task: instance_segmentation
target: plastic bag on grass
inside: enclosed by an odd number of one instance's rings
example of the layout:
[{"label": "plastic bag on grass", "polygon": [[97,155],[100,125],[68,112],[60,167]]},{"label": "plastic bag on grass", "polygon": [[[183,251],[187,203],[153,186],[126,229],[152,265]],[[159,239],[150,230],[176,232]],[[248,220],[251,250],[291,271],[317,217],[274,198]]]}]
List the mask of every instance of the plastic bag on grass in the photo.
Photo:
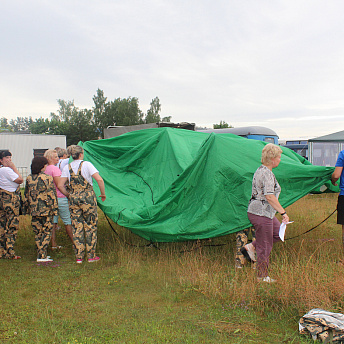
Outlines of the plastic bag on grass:
[{"label": "plastic bag on grass", "polygon": [[299,330],[301,334],[311,334],[313,340],[320,340],[323,344],[330,343],[344,343],[344,315],[340,313],[334,313],[321,309],[312,309],[301,318],[299,322]]}]

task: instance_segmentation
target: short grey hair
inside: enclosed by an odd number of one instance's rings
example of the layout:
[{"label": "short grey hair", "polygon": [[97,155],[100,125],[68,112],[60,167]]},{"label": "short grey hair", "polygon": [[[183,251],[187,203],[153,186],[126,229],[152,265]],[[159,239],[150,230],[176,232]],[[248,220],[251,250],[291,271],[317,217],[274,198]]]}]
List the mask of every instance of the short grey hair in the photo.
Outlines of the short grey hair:
[{"label": "short grey hair", "polygon": [[262,164],[267,165],[271,162],[271,160],[277,157],[281,154],[282,154],[282,150],[279,146],[272,143],[269,143],[264,147],[262,151],[262,155],[261,160]]}]

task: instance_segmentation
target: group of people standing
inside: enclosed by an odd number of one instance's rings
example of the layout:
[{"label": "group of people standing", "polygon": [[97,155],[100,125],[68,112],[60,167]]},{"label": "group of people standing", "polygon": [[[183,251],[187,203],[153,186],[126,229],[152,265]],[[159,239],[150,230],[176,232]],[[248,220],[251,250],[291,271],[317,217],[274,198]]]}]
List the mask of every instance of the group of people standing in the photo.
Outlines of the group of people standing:
[{"label": "group of people standing", "polygon": [[[84,154],[82,147],[74,145],[68,147],[67,151],[60,149],[46,151],[44,157],[36,157],[32,160],[31,173],[26,180],[23,205],[21,207],[21,195],[19,186],[24,180],[12,161],[10,152],[1,152],[0,159],[0,258],[13,259],[20,259],[20,256],[15,255],[14,246],[19,226],[19,215],[21,211],[32,216],[32,226],[35,236],[38,262],[48,262],[53,260],[46,254],[48,246],[51,240],[53,250],[57,248],[55,233],[59,214],[66,228],[66,232],[73,244],[77,263],[82,263],[86,256],[89,262],[94,262],[100,259],[95,253],[97,240],[97,201],[92,185],[93,179],[99,184],[101,202],[106,200],[104,182],[97,169],[89,162],[83,160]],[[266,144],[262,150],[261,165],[254,174],[252,184],[252,194],[248,206],[247,215],[255,230],[255,240],[251,243],[244,245],[241,250],[242,254],[250,261],[257,262],[258,281],[270,283],[276,281],[268,275],[269,257],[274,243],[281,240],[279,235],[280,223],[275,214],[279,212],[285,225],[290,221],[286,211],[278,201],[281,188],[272,170],[280,164],[282,151],[279,146],[272,144]],[[340,177],[340,193],[337,206],[338,214],[337,223],[342,224],[344,241],[344,150],[339,155],[335,170],[332,176],[332,182],[335,186],[337,181]],[[68,154],[72,157],[73,161],[69,162]]]},{"label": "group of people standing", "polygon": [[97,262],[100,258],[96,255],[97,233],[97,224],[98,220],[96,195],[93,190],[93,178],[97,182],[101,193],[100,197],[103,202],[106,198],[104,182],[97,169],[89,162],[83,160],[84,155],[83,148],[72,144],[66,150],[59,148],[45,151],[44,157],[34,157],[31,164],[31,173],[26,180],[23,201],[20,192],[20,185],[24,180],[12,161],[12,154],[6,150],[0,153],[0,258],[13,259],[20,259],[20,256],[15,255],[14,245],[19,227],[19,213],[31,215],[31,222],[35,237],[37,252],[37,262],[49,262],[53,261],[47,254],[50,241],[53,249],[62,248],[56,244],[56,231],[59,215],[64,223],[67,234],[72,242],[76,257],[76,262],[81,264],[86,257],[89,262]]}]

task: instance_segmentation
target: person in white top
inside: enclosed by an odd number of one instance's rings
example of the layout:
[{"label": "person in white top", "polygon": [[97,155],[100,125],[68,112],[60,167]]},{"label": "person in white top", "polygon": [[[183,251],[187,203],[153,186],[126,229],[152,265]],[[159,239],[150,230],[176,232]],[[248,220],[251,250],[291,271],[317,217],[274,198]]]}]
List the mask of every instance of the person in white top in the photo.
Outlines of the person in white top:
[{"label": "person in white top", "polygon": [[[97,169],[89,161],[83,161],[84,153],[82,147],[74,145],[69,147],[70,154],[74,160],[63,169],[58,185],[58,189],[68,198],[69,202],[73,233],[73,238],[76,249],[76,257],[77,263],[82,263],[86,252],[88,260],[88,262],[97,262],[100,258],[95,255],[97,239],[97,223],[98,221],[96,196],[93,190],[93,179],[97,182],[101,193],[99,197],[103,203],[106,199],[104,182]],[[68,192],[65,186],[67,182]]]},{"label": "person in white top", "polygon": [[20,259],[20,256],[15,255],[14,246],[16,239],[19,226],[20,196],[20,185],[23,181],[23,179],[16,167],[12,161],[12,154],[8,151],[4,151],[0,153],[0,161],[1,165],[0,172],[0,258],[11,259]]},{"label": "person in white top", "polygon": [[56,147],[55,150],[57,152],[59,161],[55,164],[58,168],[62,171],[64,167],[68,164],[69,160],[69,155],[67,152],[67,150],[59,147]]}]

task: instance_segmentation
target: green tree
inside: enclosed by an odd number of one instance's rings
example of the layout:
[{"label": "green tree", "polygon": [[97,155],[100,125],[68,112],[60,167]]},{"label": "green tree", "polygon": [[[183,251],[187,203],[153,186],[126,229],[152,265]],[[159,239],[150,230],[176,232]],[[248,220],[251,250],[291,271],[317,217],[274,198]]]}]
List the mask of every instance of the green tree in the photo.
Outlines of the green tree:
[{"label": "green tree", "polygon": [[109,121],[107,117],[108,113],[107,112],[107,108],[109,105],[103,91],[98,88],[97,90],[97,94],[93,96],[94,108],[93,106],[94,121],[97,128],[101,137],[103,137],[103,132],[105,128],[109,125]]},{"label": "green tree", "polygon": [[80,141],[86,142],[84,141],[94,140],[98,138],[98,136],[95,123],[94,124],[93,111],[86,109],[80,110],[75,108],[72,113],[71,118],[70,116],[67,131],[67,145],[76,144]]},{"label": "green tree", "polygon": [[125,99],[116,98],[115,102],[116,106],[116,110],[115,122],[117,125],[121,125],[125,126],[141,124],[143,122],[142,117],[143,119],[143,114],[139,107],[139,103],[138,98],[134,97],[129,97]]},{"label": "green tree", "polygon": [[213,129],[229,128],[233,128],[233,126],[229,125],[224,120],[223,122],[221,119],[220,124],[213,124]]},{"label": "green tree", "polygon": [[[18,117],[14,120],[9,121],[4,117],[0,119],[0,131],[6,130],[17,131],[29,130],[35,134],[66,135],[68,145],[77,143],[80,141],[94,140],[103,135],[103,130],[111,125],[127,126],[146,123],[161,122],[160,116],[161,106],[159,98],[155,97],[151,102],[150,107],[145,118],[139,107],[139,101],[137,97],[117,98],[113,101],[107,101],[103,91],[98,88],[96,93],[93,97],[94,106],[91,110],[85,109],[81,110],[75,106],[74,101],[59,99],[57,100],[59,107],[56,113],[50,112],[50,118],[45,118],[41,117],[33,121],[31,117]],[[163,117],[163,121],[170,122],[171,116]]]},{"label": "green tree", "polygon": [[123,126],[134,125],[143,123],[143,116],[142,112],[139,107],[138,98],[134,97],[130,97],[126,98],[118,98],[111,102],[110,102],[105,111],[106,115],[107,123],[106,127],[110,125],[118,125]]},{"label": "green tree", "polygon": [[57,133],[66,135],[67,145],[76,144],[80,141],[84,141],[93,140],[98,138],[96,127],[94,120],[93,111],[85,109],[84,110],[80,110],[74,105],[74,101],[67,101],[59,99],[58,102],[59,106],[58,112],[58,116],[52,112],[51,117],[49,133],[57,134]]},{"label": "green tree", "polygon": [[51,117],[49,125],[49,129],[48,134],[53,135],[66,135],[66,132],[67,134],[69,124],[60,120],[54,113],[51,113],[50,116]]},{"label": "green tree", "polygon": [[12,131],[16,132],[21,131],[25,131],[29,130],[30,126],[31,123],[33,122],[32,117],[18,117],[15,119],[10,121],[10,126],[12,130]]},{"label": "green tree", "polygon": [[36,119],[30,124],[29,129],[32,134],[47,134],[49,133],[50,123],[49,119],[41,117],[37,119]]},{"label": "green tree", "polygon": [[167,116],[165,117],[164,117],[160,120],[163,122],[171,122],[171,120],[172,116]]},{"label": "green tree", "polygon": [[94,105],[93,110],[94,118],[94,122],[98,132],[99,136],[103,136],[103,132],[105,128],[112,125],[116,125],[123,126],[140,124],[144,123],[143,118],[143,114],[139,107],[139,103],[138,98],[134,97],[122,98],[124,99],[118,98],[112,101],[107,101],[107,97],[104,96],[104,92],[98,88],[96,95],[93,96]]},{"label": "green tree", "polygon": [[161,106],[160,101],[158,97],[156,97],[151,101],[150,105],[150,109],[147,110],[147,114],[145,119],[145,123],[156,123],[161,121],[160,115],[159,113],[161,110]]},{"label": "green tree", "polygon": [[72,115],[73,115],[73,111],[76,111],[76,108],[74,104],[74,100],[70,101],[66,101],[61,99],[58,99],[57,101],[59,105],[58,114],[59,112],[59,119],[62,121],[68,122]]},{"label": "green tree", "polygon": [[0,118],[0,132],[5,131],[10,131],[12,130],[10,124],[8,123],[8,119],[4,117]]}]

